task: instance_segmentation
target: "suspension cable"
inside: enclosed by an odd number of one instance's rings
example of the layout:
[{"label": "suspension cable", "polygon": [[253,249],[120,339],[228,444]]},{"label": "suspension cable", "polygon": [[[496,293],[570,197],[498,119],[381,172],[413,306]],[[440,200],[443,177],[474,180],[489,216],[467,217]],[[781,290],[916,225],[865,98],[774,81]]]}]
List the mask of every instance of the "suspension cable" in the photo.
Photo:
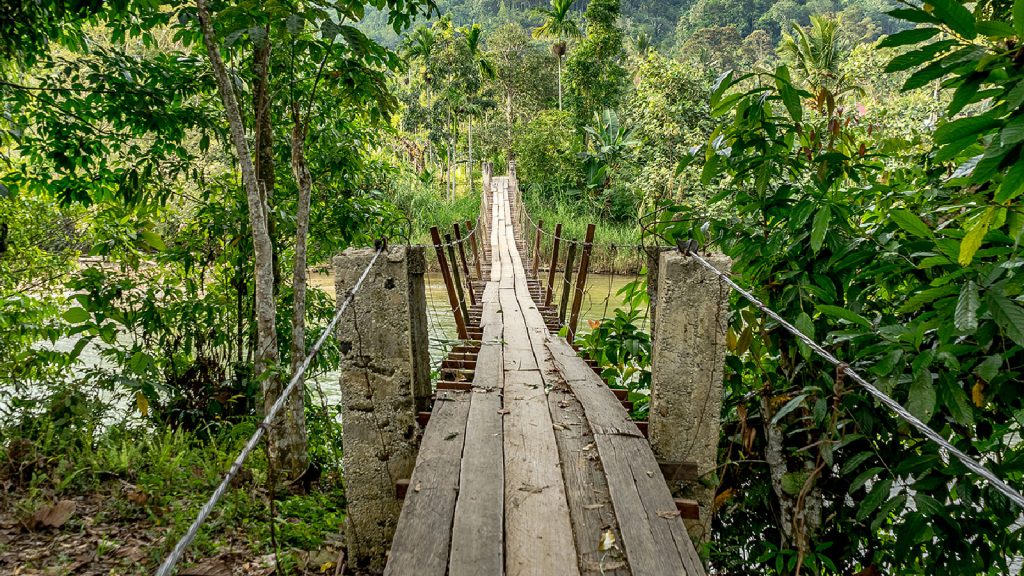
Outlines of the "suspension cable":
[{"label": "suspension cable", "polygon": [[235,460],[221,482],[198,514],[188,530],[180,539],[156,572],[156,576],[169,576],[180,559],[188,545],[193,541],[202,525],[212,512],[214,508],[226,492],[233,478],[240,472],[245,461],[269,428],[286,401],[303,380],[304,375],[312,359],[318,352],[341,318],[381,254],[387,248],[382,242],[370,261],[340,307],[338,311],[309,352],[287,386],[282,392]]},{"label": "suspension cable", "polygon": [[1024,509],[1024,496],[980,463],[953,445],[937,432],[907,410],[899,403],[862,377],[846,363],[841,361],[829,352],[821,345],[806,335],[732,280],[728,275],[719,270],[702,257],[681,239],[676,245],[682,253],[692,258],[708,270],[712,272],[761,311],[776,321],[787,331],[796,337],[822,358],[833,365],[844,374],[856,382],[879,401],[925,436],[956,457],[969,469],[984,479],[994,488],[1020,507]]}]

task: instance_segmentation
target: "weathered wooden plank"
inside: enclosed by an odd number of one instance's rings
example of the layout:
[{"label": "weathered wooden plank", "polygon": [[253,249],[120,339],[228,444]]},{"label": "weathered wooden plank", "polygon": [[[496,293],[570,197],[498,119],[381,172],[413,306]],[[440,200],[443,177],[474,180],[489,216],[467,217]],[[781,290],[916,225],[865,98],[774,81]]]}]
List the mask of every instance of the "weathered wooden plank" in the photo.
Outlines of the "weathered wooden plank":
[{"label": "weathered wooden plank", "polygon": [[460,480],[461,462],[470,403],[469,392],[440,392],[435,400],[430,422],[425,431],[417,461],[395,533],[385,574],[402,575],[412,574],[445,576],[448,564],[451,530]]},{"label": "weathered wooden plank", "polygon": [[576,553],[559,460],[541,377],[538,371],[506,371],[505,390],[506,413],[504,427],[505,469],[505,496],[506,572],[511,576],[521,575],[578,574]]},{"label": "weathered wooden plank", "polygon": [[551,389],[548,399],[563,474],[581,574],[585,576],[616,575],[621,576],[631,574],[620,544],[608,550],[602,550],[602,540],[606,532],[610,533],[613,542],[621,543],[621,538],[605,475],[597,451],[593,435],[585,418],[582,406],[564,383],[556,384]]},{"label": "weathered wooden plank", "polygon": [[696,551],[687,533],[673,498],[664,479],[661,475],[660,469],[648,442],[642,439],[618,436],[611,440],[627,453],[626,458],[630,465],[637,490],[644,504],[643,510],[646,514],[656,541],[664,552],[675,548],[688,576],[703,575],[704,571]]},{"label": "weathered wooden plank", "polygon": [[491,282],[484,291],[483,342],[478,360],[481,367],[475,375],[462,462],[460,492],[455,511],[449,571],[450,576],[474,576],[478,574],[492,574],[499,576],[504,572],[504,478],[502,414],[503,369],[502,356],[502,317],[498,312],[497,285]]},{"label": "weathered wooden plank", "polygon": [[556,336],[548,336],[546,342],[554,363],[583,406],[594,434],[614,434],[638,437],[642,438],[641,432],[633,422],[611,389],[598,377],[563,339]]},{"label": "weathered wooden plank", "polygon": [[503,236],[499,237],[499,256],[506,261],[501,280],[500,299],[503,323],[505,382],[505,419],[504,424],[506,573],[512,576],[524,575],[579,574],[575,544],[556,443],[542,377],[537,365],[524,314],[531,300],[518,289],[525,272],[516,252],[511,223],[506,223]]}]

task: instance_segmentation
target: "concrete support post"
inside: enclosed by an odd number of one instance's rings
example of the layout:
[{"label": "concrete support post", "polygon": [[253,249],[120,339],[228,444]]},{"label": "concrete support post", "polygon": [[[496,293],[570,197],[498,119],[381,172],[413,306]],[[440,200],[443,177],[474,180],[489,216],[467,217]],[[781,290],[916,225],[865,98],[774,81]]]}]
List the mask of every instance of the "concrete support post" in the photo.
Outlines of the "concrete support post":
[{"label": "concrete support post", "polygon": [[[699,480],[675,482],[671,487],[674,496],[696,500],[700,507],[700,520],[685,520],[691,538],[696,543],[709,540],[715,487],[706,485],[706,481],[712,477],[717,465],[717,448],[719,439],[728,310],[729,289],[718,277],[691,258],[673,250],[659,252],[657,269],[651,303],[657,312],[652,325],[652,380],[649,419],[650,444],[660,462],[694,462],[697,466]],[[732,262],[724,255],[706,257],[718,269],[728,273]]]},{"label": "concrete support post", "polygon": [[[395,493],[395,481],[410,477],[414,466],[421,432],[416,421],[417,408],[429,403],[430,383],[424,274],[426,265],[423,247],[393,246],[381,255],[338,325],[337,336],[341,354],[340,379],[344,451],[343,459],[348,509],[346,533],[350,566],[360,572],[382,572],[402,507]],[[354,285],[373,256],[374,249],[349,249],[334,259],[337,295],[340,303]]]}]

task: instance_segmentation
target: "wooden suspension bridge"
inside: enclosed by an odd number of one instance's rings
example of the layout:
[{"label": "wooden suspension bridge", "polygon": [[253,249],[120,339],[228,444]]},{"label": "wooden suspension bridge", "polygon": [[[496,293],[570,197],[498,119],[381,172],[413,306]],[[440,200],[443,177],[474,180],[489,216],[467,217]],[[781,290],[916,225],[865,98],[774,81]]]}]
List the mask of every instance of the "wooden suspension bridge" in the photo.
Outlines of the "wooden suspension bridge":
[{"label": "wooden suspension bridge", "polygon": [[[581,574],[696,575],[704,572],[691,537],[705,538],[711,502],[696,477],[714,467],[725,327],[718,317],[725,301],[718,292],[665,284],[672,272],[661,255],[661,278],[651,290],[663,290],[653,304],[680,292],[707,301],[663,308],[662,315],[681,309],[687,316],[671,337],[662,336],[661,371],[675,375],[652,392],[651,425],[631,421],[623,390],[613,391],[565,339],[558,335],[557,311],[550,306],[553,268],[544,290],[537,278],[537,265],[524,266],[518,189],[513,166],[508,177],[485,178],[481,220],[474,231],[478,285],[472,284],[462,243],[444,245],[435,233],[436,250],[463,340],[441,366],[441,380],[432,386],[425,359],[427,342],[423,295],[424,247],[393,247],[362,288],[350,323],[339,325],[348,517],[346,528],[350,565],[363,572],[402,575]],[[335,259],[338,295],[344,294],[371,253],[353,249]],[[591,238],[588,233],[577,280],[584,282]],[[674,498],[689,485],[692,498]],[[459,278],[461,261],[466,296]]]}]

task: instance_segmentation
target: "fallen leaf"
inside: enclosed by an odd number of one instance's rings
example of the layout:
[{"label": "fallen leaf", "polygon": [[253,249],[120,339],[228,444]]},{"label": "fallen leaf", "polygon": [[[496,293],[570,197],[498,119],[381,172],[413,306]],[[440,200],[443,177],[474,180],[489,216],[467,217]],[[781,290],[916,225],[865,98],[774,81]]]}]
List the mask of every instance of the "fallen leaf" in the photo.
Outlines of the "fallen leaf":
[{"label": "fallen leaf", "polygon": [[615,547],[616,541],[614,533],[610,530],[606,530],[602,535],[601,540],[599,544],[599,551],[607,551],[612,549]]},{"label": "fallen leaf", "polygon": [[180,576],[231,576],[232,572],[230,567],[223,559],[215,558],[203,560],[197,565],[180,572]]},{"label": "fallen leaf", "polygon": [[591,504],[587,505],[584,505],[583,508],[587,510],[592,510],[601,508],[605,505],[601,504]]},{"label": "fallen leaf", "polygon": [[678,510],[673,510],[671,511],[658,511],[657,514],[660,518],[669,519],[674,518],[679,516],[680,514]]},{"label": "fallen leaf", "polygon": [[414,488],[415,493],[416,492],[420,492],[421,490],[421,483],[419,482],[417,482]]},{"label": "fallen leaf", "polygon": [[67,522],[76,510],[77,506],[76,502],[69,500],[62,500],[51,506],[45,507],[36,512],[32,520],[35,526],[45,526],[55,528],[59,528]]},{"label": "fallen leaf", "polygon": [[497,411],[498,414],[502,414],[502,415],[511,413],[510,412],[510,410],[503,408]]},{"label": "fallen leaf", "polygon": [[455,432],[450,432],[447,436],[446,434],[445,440],[451,440],[457,437],[459,433]]}]

